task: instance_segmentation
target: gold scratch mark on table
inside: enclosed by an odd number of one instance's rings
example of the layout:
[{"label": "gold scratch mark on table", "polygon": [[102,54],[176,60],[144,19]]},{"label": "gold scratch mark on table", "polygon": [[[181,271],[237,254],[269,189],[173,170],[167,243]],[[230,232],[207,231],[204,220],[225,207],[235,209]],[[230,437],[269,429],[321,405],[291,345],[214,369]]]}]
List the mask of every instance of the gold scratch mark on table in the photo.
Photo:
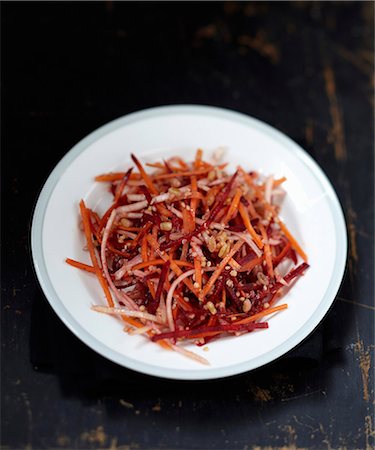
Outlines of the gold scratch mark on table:
[{"label": "gold scratch mark on table", "polygon": [[370,395],[369,390],[369,373],[371,365],[371,357],[369,349],[364,346],[363,340],[361,340],[359,335],[357,331],[357,341],[354,345],[354,350],[358,357],[359,362],[359,366],[361,373],[363,389],[363,399],[368,403]]},{"label": "gold scratch mark on table", "polygon": [[365,432],[366,446],[366,450],[371,450],[374,448],[374,444],[370,442],[370,438],[371,440],[375,438],[375,432],[373,429],[373,423],[372,418],[370,415],[366,415],[368,416],[365,416]]},{"label": "gold scratch mark on table", "polygon": [[344,129],[342,115],[337,99],[335,77],[331,66],[328,63],[324,68],[323,72],[324,76],[326,93],[329,101],[331,118],[332,122],[332,136],[335,154],[335,158],[339,161],[345,160],[347,153],[344,134]]},{"label": "gold scratch mark on table", "polygon": [[94,443],[98,444],[102,446],[106,443],[107,439],[107,436],[102,425],[97,427],[91,430],[81,433],[80,438],[81,441],[90,443]]},{"label": "gold scratch mark on table", "polygon": [[270,390],[262,388],[258,386],[253,386],[251,389],[252,392],[256,401],[262,402],[266,402],[272,400],[272,396]]},{"label": "gold scratch mark on table", "polygon": [[280,52],[277,46],[268,40],[266,34],[262,31],[258,31],[256,35],[253,37],[249,35],[243,35],[238,38],[238,43],[243,46],[248,47],[254,50],[264,57],[268,59],[272,64],[277,64],[280,60]]},{"label": "gold scratch mark on table", "polygon": [[58,436],[56,441],[58,446],[61,447],[67,447],[70,443],[70,437],[64,434],[62,434]]},{"label": "gold scratch mark on table", "polygon": [[357,216],[354,210],[350,207],[348,209],[348,226],[349,230],[350,246],[350,255],[352,259],[356,262],[358,261],[358,253],[357,249],[356,232],[356,228],[355,223]]},{"label": "gold scratch mark on table", "polygon": [[370,310],[375,311],[375,307],[373,306],[364,304],[351,300],[338,296],[338,300],[348,303],[356,305]]}]

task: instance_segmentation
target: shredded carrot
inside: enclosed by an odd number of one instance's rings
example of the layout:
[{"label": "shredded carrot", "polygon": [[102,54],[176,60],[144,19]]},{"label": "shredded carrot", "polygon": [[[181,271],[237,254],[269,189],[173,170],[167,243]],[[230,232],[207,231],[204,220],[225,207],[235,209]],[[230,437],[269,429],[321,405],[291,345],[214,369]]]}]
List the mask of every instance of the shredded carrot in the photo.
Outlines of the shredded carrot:
[{"label": "shredded carrot", "polygon": [[233,198],[230,206],[223,222],[225,224],[229,222],[229,221],[232,217],[234,213],[237,209],[241,198],[242,192],[240,188],[237,188],[237,189]]},{"label": "shredded carrot", "polygon": [[251,261],[243,266],[242,266],[241,270],[244,271],[250,271],[257,265],[262,263],[263,259],[262,257],[258,257],[260,258],[256,258]]},{"label": "shredded carrot", "polygon": [[247,212],[246,209],[242,203],[239,203],[239,211],[242,218],[245,226],[249,232],[254,241],[260,250],[263,248],[263,243],[251,224],[251,222]]},{"label": "shredded carrot", "polygon": [[228,262],[236,252],[240,249],[244,242],[241,240],[242,241],[238,241],[225,257],[222,260],[213,273],[211,277],[200,293],[199,298],[202,301],[218,278]]},{"label": "shredded carrot", "polygon": [[287,179],[286,177],[282,177],[282,178],[274,180],[273,183],[273,187],[276,187],[284,183]]},{"label": "shredded carrot", "polygon": [[192,219],[192,230],[196,229],[195,228],[195,223],[196,211],[199,201],[199,199],[195,197],[195,195],[199,193],[198,192],[197,177],[195,176],[191,176],[191,184],[192,194],[194,194],[194,197],[191,200],[190,204]]},{"label": "shredded carrot", "polygon": [[99,175],[95,177],[95,181],[100,182],[111,182],[120,180],[124,177],[125,173],[126,172],[115,172],[113,173],[108,173]]},{"label": "shredded carrot", "polygon": [[199,170],[175,173],[162,174],[158,175],[154,175],[152,178],[153,181],[158,180],[164,180],[171,179],[179,177],[184,177],[197,176],[206,174],[209,170],[210,169],[205,169],[203,170]]},{"label": "shredded carrot", "polygon": [[292,247],[301,257],[306,263],[308,259],[307,256],[298,243],[286,226],[280,219],[278,222],[280,226],[281,229],[288,239]]},{"label": "shredded carrot", "polygon": [[194,162],[194,166],[197,170],[200,166],[202,161],[203,152],[202,149],[198,149],[196,152],[195,160]]},{"label": "shredded carrot", "polygon": [[165,167],[164,164],[160,163],[146,163],[145,165],[149,167],[154,168],[163,169],[164,171]]},{"label": "shredded carrot", "polygon": [[239,322],[235,322],[239,324],[244,324],[255,321],[263,317],[278,311],[286,309],[288,306],[287,304],[283,304],[272,308],[265,309],[262,311],[256,314],[246,318],[238,321]]},{"label": "shredded carrot", "polygon": [[199,258],[195,258],[194,261],[195,274],[195,278],[196,282],[198,285],[197,289],[201,290],[202,280],[202,273],[201,262]]},{"label": "shredded carrot", "polygon": [[79,262],[69,258],[65,258],[67,259],[65,260],[68,264],[72,266],[83,270],[88,272],[95,273],[95,268],[92,266]]},{"label": "shredded carrot", "polygon": [[84,230],[86,238],[87,245],[95,272],[104,292],[109,306],[113,308],[114,303],[109,289],[107,283],[104,278],[102,272],[101,268],[99,266],[94,247],[92,240],[89,215],[88,211],[83,200],[81,200],[80,204],[80,208]]},{"label": "shredded carrot", "polygon": [[269,276],[273,278],[274,276],[274,272],[272,260],[272,255],[269,243],[268,244],[268,239],[266,231],[263,225],[259,223],[259,227],[261,232],[264,245],[264,250],[265,258],[269,275]]},{"label": "shredded carrot", "polygon": [[148,257],[147,240],[147,236],[144,236],[143,240],[142,238],[141,253],[142,259],[144,263],[148,262]]},{"label": "shredded carrot", "polygon": [[136,165],[144,181],[152,194],[158,194],[159,192],[158,190],[153,183],[151,179],[144,169],[142,165],[136,157],[132,153],[131,157],[132,159]]}]

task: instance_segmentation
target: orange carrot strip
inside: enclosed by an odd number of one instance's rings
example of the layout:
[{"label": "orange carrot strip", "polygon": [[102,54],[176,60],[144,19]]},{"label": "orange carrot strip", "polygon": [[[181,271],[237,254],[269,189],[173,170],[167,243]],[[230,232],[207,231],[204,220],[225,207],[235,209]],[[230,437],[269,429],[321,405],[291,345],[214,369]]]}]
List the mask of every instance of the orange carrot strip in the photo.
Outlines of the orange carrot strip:
[{"label": "orange carrot strip", "polygon": [[291,246],[290,242],[288,241],[287,243],[279,254],[273,258],[273,264],[278,264],[284,257],[288,252],[290,250]]},{"label": "orange carrot strip", "polygon": [[233,256],[241,247],[244,243],[244,241],[240,240],[242,241],[237,241],[237,242],[225,257],[224,257],[211,276],[209,280],[206,284],[202,290],[199,295],[199,300],[203,300],[224,269],[228,262]]},{"label": "orange carrot strip", "polygon": [[92,240],[92,236],[90,224],[90,220],[89,213],[87,209],[83,200],[79,203],[82,218],[85,235],[86,237],[87,245],[95,272],[104,292],[109,306],[113,308],[114,304],[108,285],[105,280],[103,275],[102,270],[99,266],[94,247]]},{"label": "orange carrot strip", "polygon": [[222,302],[225,309],[226,303],[226,289],[223,289],[222,292]]},{"label": "orange carrot strip", "polygon": [[197,180],[196,176],[192,176],[191,179],[191,186],[192,194],[194,194],[194,196],[191,200],[190,204],[192,219],[192,231],[194,231],[196,226],[195,222],[196,210],[198,205],[199,199],[194,197],[197,193],[198,195],[198,189]]},{"label": "orange carrot strip", "polygon": [[242,265],[241,271],[248,271],[252,270],[255,266],[262,263],[263,259],[262,257],[258,257],[260,258],[256,258],[251,261],[243,266]]},{"label": "orange carrot strip", "polygon": [[[138,270],[143,269],[150,266],[155,266],[164,264],[165,261],[162,259],[155,259],[147,261],[138,264],[132,267],[132,270]],[[186,261],[174,260],[173,260],[176,265],[182,267],[194,268],[193,264],[190,263]]]},{"label": "orange carrot strip", "polygon": [[186,169],[188,169],[189,165],[184,162],[182,158],[178,157],[175,157],[175,159],[181,167],[181,168]]},{"label": "orange carrot strip", "polygon": [[278,223],[279,223],[281,229],[288,239],[291,245],[294,249],[301,257],[306,263],[308,259],[307,256],[300,246],[296,240],[285,225],[280,219],[278,219]]},{"label": "orange carrot strip", "polygon": [[151,179],[144,169],[142,165],[139,161],[135,156],[134,154],[130,154],[132,159],[136,165],[144,181],[152,194],[158,194],[159,192],[158,190],[153,183]]},{"label": "orange carrot strip", "polygon": [[224,219],[223,223],[225,224],[229,222],[232,217],[232,216],[238,207],[239,203],[241,198],[242,192],[240,188],[237,188],[237,189],[234,196],[232,200],[232,202]]},{"label": "orange carrot strip", "polygon": [[251,222],[248,214],[246,209],[242,203],[239,203],[239,211],[242,218],[245,226],[259,249],[263,249],[263,243],[260,238],[258,234],[255,231],[251,224]]},{"label": "orange carrot strip", "polygon": [[111,182],[115,181],[120,180],[124,177],[125,173],[126,172],[115,172],[111,173],[108,173],[99,175],[95,177],[95,181],[100,182]]},{"label": "orange carrot strip", "polygon": [[276,303],[276,302],[280,296],[280,292],[275,292],[269,301],[268,300],[269,306],[271,306]]},{"label": "orange carrot strip", "polygon": [[185,261],[187,257],[188,249],[189,245],[189,241],[187,241],[183,244],[182,249],[180,259]]},{"label": "orange carrot strip", "polygon": [[278,311],[286,309],[288,306],[287,304],[283,304],[278,306],[271,308],[266,309],[254,315],[241,320],[234,323],[238,324],[242,324],[252,322],[267,315],[271,314]]},{"label": "orange carrot strip", "polygon": [[154,175],[152,176],[152,180],[158,180],[174,178],[183,176],[186,177],[196,175],[201,175],[205,174],[210,171],[208,170],[210,169],[206,169],[202,170],[190,171],[175,173],[170,173],[166,174]]},{"label": "orange carrot strip", "polygon": [[[122,320],[137,328],[141,328],[145,326],[144,324],[140,322],[136,319],[129,317],[121,316]],[[163,340],[159,340],[161,341],[157,341],[157,342],[161,347],[169,350],[170,348],[171,350],[171,346],[167,341]],[[152,337],[154,335],[150,332],[152,331],[150,331],[147,333],[149,337]]]},{"label": "orange carrot strip", "polygon": [[259,214],[256,211],[252,201],[250,197],[251,196],[246,196],[246,200],[247,199],[249,204],[248,207],[250,214],[250,215],[252,219],[259,218]]},{"label": "orange carrot strip", "polygon": [[182,211],[181,209],[183,220],[183,230],[185,234],[189,234],[190,232],[194,231],[195,227],[195,221],[193,218],[191,211],[189,211],[184,207],[182,207]]},{"label": "orange carrot strip", "polygon": [[195,278],[196,283],[198,283],[198,289],[201,289],[202,281],[202,271],[201,262],[199,258],[198,257],[194,259]]},{"label": "orange carrot strip", "polygon": [[234,269],[238,271],[240,268],[241,270],[241,265],[236,262],[238,261],[235,261],[232,257],[228,262],[229,265]]},{"label": "orange carrot strip", "polygon": [[284,175],[282,178],[274,180],[273,183],[273,187],[276,187],[280,185],[286,181],[287,179]]},{"label": "orange carrot strip", "polygon": [[272,259],[272,255],[271,251],[270,246],[267,242],[268,239],[266,231],[264,226],[260,222],[259,227],[261,231],[262,237],[264,244],[264,252],[269,276],[274,277],[274,272]]},{"label": "orange carrot strip", "polygon": [[248,173],[240,166],[238,166],[238,170],[240,171],[248,185],[252,187],[254,187],[254,184],[252,179]]},{"label": "orange carrot strip", "polygon": [[202,149],[198,149],[196,152],[194,164],[194,166],[197,170],[200,167],[202,159],[203,153]]},{"label": "orange carrot strip", "polygon": [[164,171],[165,167],[164,164],[160,163],[146,163],[145,165],[149,167],[154,168],[163,169]]},{"label": "orange carrot strip", "polygon": [[80,262],[69,258],[66,258],[65,262],[72,266],[83,270],[88,272],[95,273],[95,269],[94,267]]},{"label": "orange carrot strip", "polygon": [[141,254],[143,262],[147,262],[148,261],[148,257],[147,240],[147,236],[144,236],[142,240],[141,249]]},{"label": "orange carrot strip", "polygon": [[155,289],[154,284],[151,280],[147,280],[146,283],[150,291],[152,298],[155,299],[156,292]]},{"label": "orange carrot strip", "polygon": [[117,227],[117,228],[125,231],[135,232],[139,232],[143,229],[142,228],[136,227],[126,227],[122,225],[118,224]]}]

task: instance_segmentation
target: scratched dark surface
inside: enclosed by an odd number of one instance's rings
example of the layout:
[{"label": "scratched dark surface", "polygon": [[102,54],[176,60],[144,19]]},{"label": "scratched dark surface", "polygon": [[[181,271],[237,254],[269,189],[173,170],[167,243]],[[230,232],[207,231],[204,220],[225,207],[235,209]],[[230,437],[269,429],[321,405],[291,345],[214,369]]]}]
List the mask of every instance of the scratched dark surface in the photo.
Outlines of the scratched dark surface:
[{"label": "scratched dark surface", "polygon": [[[374,448],[373,403],[374,294],[373,285],[373,172],[374,6],[373,2],[311,3],[63,3],[1,3],[2,38],[2,341],[2,389],[1,442],[5,449],[96,448],[127,449],[200,449],[323,448],[367,449]],[[126,113],[152,106],[177,103],[197,103],[226,107],[260,118],[286,133],[308,151],[324,169],[338,193],[346,215],[350,245],[347,272],[336,301],[316,333],[286,357],[250,373],[219,381],[188,383],[165,381],[131,372],[106,361],[79,342],[52,312],[35,278],[30,259],[29,228],[32,209],[42,185],[52,168],[75,143],[99,126]]]}]

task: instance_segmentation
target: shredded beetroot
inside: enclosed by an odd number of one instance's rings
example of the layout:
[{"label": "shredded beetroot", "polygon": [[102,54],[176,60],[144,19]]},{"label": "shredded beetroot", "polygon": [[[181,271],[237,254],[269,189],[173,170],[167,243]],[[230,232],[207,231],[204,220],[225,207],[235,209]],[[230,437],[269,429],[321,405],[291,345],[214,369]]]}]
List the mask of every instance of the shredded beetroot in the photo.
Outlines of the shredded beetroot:
[{"label": "shredded beetroot", "polygon": [[252,331],[256,329],[264,329],[269,327],[267,322],[254,323],[252,322],[247,324],[235,324],[216,326],[200,328],[192,330],[183,330],[171,332],[167,332],[152,336],[152,339],[154,342],[162,339],[171,339],[190,338],[194,338],[201,334],[216,333],[226,333],[235,332]]}]

